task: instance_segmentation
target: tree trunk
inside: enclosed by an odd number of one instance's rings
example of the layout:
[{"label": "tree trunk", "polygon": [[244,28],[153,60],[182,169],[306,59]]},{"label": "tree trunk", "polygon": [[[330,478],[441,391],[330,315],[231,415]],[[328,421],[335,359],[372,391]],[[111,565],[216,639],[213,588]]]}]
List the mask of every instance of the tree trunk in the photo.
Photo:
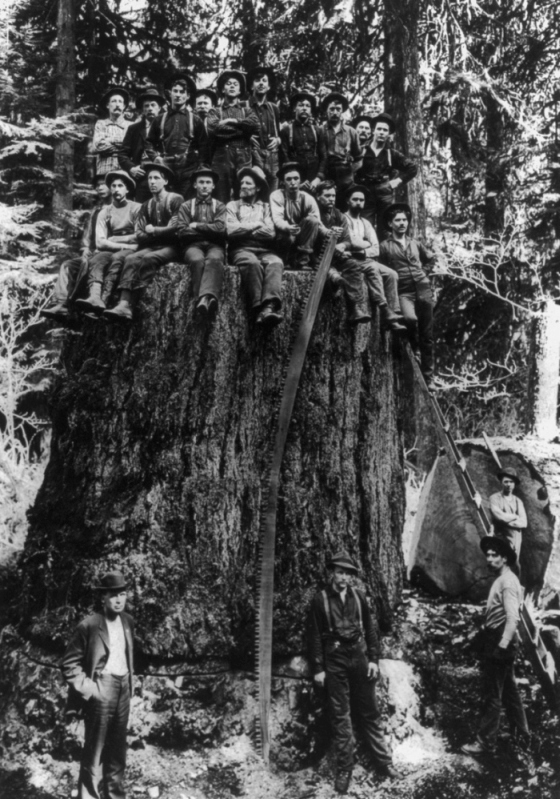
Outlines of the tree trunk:
[{"label": "tree trunk", "polygon": [[[215,324],[202,328],[193,318],[190,279],[183,266],[166,269],[147,294],[131,330],[84,321],[83,335],[69,337],[62,354],[65,372],[52,396],[53,436],[50,462],[33,510],[23,566],[25,585],[21,613],[35,640],[46,641],[68,635],[65,607],[89,608],[93,583],[106,568],[121,567],[132,580],[134,613],[144,654],[198,661],[225,659],[233,663],[252,663],[260,514],[275,427],[275,416],[294,331],[311,275],[286,273],[283,324],[272,334],[259,333],[248,321],[236,271],[226,269],[222,306]],[[401,590],[402,559],[400,546],[404,504],[401,443],[398,429],[391,339],[374,324],[351,330],[346,323],[342,299],[322,304],[308,352],[290,426],[281,475],[277,536],[274,613],[274,655],[282,657],[303,651],[306,603],[322,578],[327,556],[346,546],[360,564],[362,576],[377,610],[388,616]]]},{"label": "tree trunk", "polygon": [[[57,44],[56,117],[68,115],[74,111],[75,103],[75,13],[74,0],[58,0],[57,31],[58,31]],[[72,210],[72,196],[74,176],[74,142],[65,138],[56,142],[54,149],[54,160],[55,186],[52,205],[53,215],[56,222],[63,223],[66,212]]]},{"label": "tree trunk", "polygon": [[530,347],[527,406],[527,430],[530,435],[549,441],[558,435],[557,417],[558,411],[558,393],[560,358],[560,309],[553,300],[548,299],[543,308],[531,321],[531,343]]},{"label": "tree trunk", "polygon": [[486,190],[485,199],[485,206],[484,229],[487,236],[494,237],[502,231],[504,223],[504,195],[507,173],[507,160],[502,157],[504,130],[502,112],[493,94],[487,93],[485,98],[486,116],[487,157],[485,186]]}]

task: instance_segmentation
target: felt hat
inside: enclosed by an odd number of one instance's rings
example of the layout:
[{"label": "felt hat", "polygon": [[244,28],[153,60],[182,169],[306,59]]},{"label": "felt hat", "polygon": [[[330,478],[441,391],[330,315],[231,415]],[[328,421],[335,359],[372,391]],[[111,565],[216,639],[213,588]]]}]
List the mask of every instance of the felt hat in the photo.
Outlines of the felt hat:
[{"label": "felt hat", "polygon": [[327,95],[321,100],[321,111],[326,112],[328,105],[333,102],[338,102],[342,104],[343,112],[347,110],[349,106],[349,102],[345,95],[339,92],[332,92]]},{"label": "felt hat", "polygon": [[516,553],[507,541],[497,536],[484,536],[480,542],[480,546],[485,555],[486,555],[489,550],[493,550],[506,559],[508,565],[512,566],[516,563],[517,559]]},{"label": "felt hat", "polygon": [[105,182],[108,187],[115,178],[120,178],[127,186],[130,193],[134,193],[136,188],[136,182],[126,171],[122,170],[112,170],[105,175]]},{"label": "felt hat", "polygon": [[412,212],[410,207],[407,203],[401,202],[391,204],[384,212],[383,215],[383,221],[385,226],[388,227],[389,215],[392,215],[396,211],[400,211],[405,213],[410,221],[412,218]]},{"label": "felt hat", "polygon": [[145,173],[146,177],[147,177],[150,170],[155,169],[159,170],[161,173],[167,177],[169,181],[173,181],[175,177],[173,170],[168,166],[166,164],[148,161],[149,162],[142,162],[141,166]]},{"label": "felt hat", "polygon": [[374,119],[371,115],[362,114],[357,117],[350,123],[352,127],[356,128],[359,123],[363,121],[367,122],[370,126],[373,133],[374,125]]},{"label": "felt hat", "polygon": [[246,93],[246,77],[244,73],[238,70],[230,69],[222,71],[217,80],[217,89],[219,93],[223,93],[224,84],[226,83],[229,78],[234,78],[239,82],[241,94]]},{"label": "felt hat", "polygon": [[388,124],[389,128],[391,134],[395,132],[396,128],[395,122],[391,116],[387,112],[383,112],[373,117],[371,122],[372,126],[372,131],[378,122],[382,122]]},{"label": "felt hat", "polygon": [[518,476],[517,472],[514,468],[510,467],[503,467],[497,472],[497,476],[500,481],[505,477],[506,477],[514,481],[518,486],[520,483],[520,479]]},{"label": "felt hat", "polygon": [[344,196],[348,199],[354,192],[359,191],[364,193],[366,199],[369,195],[369,189],[363,185],[359,184],[353,184],[347,189]]},{"label": "felt hat", "polygon": [[171,76],[166,82],[165,87],[167,91],[170,91],[173,85],[178,82],[185,83],[189,97],[193,96],[196,92],[196,85],[194,79],[186,72],[178,72]]},{"label": "felt hat", "polygon": [[117,570],[114,570],[103,575],[100,580],[99,584],[95,585],[94,588],[101,591],[109,591],[125,589],[128,587],[128,583],[125,579],[123,573]]},{"label": "felt hat", "polygon": [[141,110],[142,106],[145,101],[156,100],[161,107],[166,103],[166,99],[154,85],[143,89],[140,94],[137,95],[135,103],[138,110]]},{"label": "felt hat", "polygon": [[117,86],[111,86],[103,95],[101,99],[100,104],[104,109],[111,96],[115,95],[119,95],[123,98],[125,106],[128,106],[130,100],[130,96],[129,92],[125,89],[121,87]]},{"label": "felt hat", "polygon": [[209,166],[201,165],[193,172],[191,177],[193,183],[199,177],[204,176],[208,176],[213,178],[215,184],[217,184],[219,180],[219,174],[213,170]]},{"label": "felt hat", "polygon": [[238,171],[237,176],[238,182],[239,184],[244,176],[248,175],[254,179],[257,185],[259,192],[268,192],[269,188],[265,175],[262,169],[256,165],[252,167],[244,167]]},{"label": "felt hat", "polygon": [[197,89],[194,95],[194,98],[190,98],[190,102],[194,104],[194,100],[200,96],[206,95],[211,98],[213,105],[216,106],[218,102],[218,98],[217,94],[213,89],[207,88]]},{"label": "felt hat", "polygon": [[270,93],[274,93],[276,91],[277,83],[277,77],[274,69],[270,67],[259,66],[250,70],[247,74],[247,86],[250,91],[254,80],[260,75],[264,73],[268,76],[270,89]]},{"label": "felt hat", "polygon": [[283,179],[284,175],[288,172],[297,170],[302,178],[303,167],[299,162],[293,161],[287,161],[279,168],[277,174],[279,180]]},{"label": "felt hat", "polygon": [[353,560],[346,551],[339,551],[332,556],[327,562],[327,568],[331,569],[337,566],[344,568],[356,574],[358,573],[358,569]]},{"label": "felt hat", "polygon": [[312,113],[315,114],[317,107],[317,98],[313,95],[307,92],[295,92],[289,99],[290,107],[293,108],[299,101],[304,100],[308,100],[311,105]]}]

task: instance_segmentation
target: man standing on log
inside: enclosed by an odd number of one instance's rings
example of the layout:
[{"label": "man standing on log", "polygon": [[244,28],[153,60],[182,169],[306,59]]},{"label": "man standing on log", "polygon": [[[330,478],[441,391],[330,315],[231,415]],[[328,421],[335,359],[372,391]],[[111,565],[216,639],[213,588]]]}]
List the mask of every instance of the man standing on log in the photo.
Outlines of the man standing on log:
[{"label": "man standing on log", "polygon": [[[213,107],[214,108],[217,104],[217,95],[212,89],[197,89],[195,96],[195,112],[201,119],[206,131],[207,129],[208,116]],[[211,153],[207,156],[211,159]]]},{"label": "man standing on log", "polygon": [[339,552],[326,564],[331,573],[327,588],[317,593],[312,601],[310,614],[311,640],[311,658],[315,684],[327,689],[330,716],[333,729],[337,766],[335,790],[344,795],[349,787],[353,765],[353,742],[351,712],[351,702],[359,716],[366,743],[377,768],[382,774],[395,778],[401,777],[394,767],[385,740],[375,696],[374,684],[379,675],[379,644],[374,622],[364,594],[353,587],[351,578],[359,572],[347,552]]},{"label": "man standing on log", "polygon": [[324,174],[326,167],[326,148],[323,128],[314,123],[313,117],[316,113],[317,100],[314,96],[305,92],[299,92],[290,97],[290,103],[294,116],[294,120],[285,124],[280,131],[282,163],[289,162],[298,162],[302,170],[302,190],[313,191],[324,178]]},{"label": "man standing on log", "polygon": [[218,175],[208,167],[201,167],[193,174],[196,197],[183,203],[178,213],[177,232],[180,243],[185,248],[183,260],[191,270],[193,278],[193,292],[198,299],[196,310],[200,317],[209,318],[217,312],[222,283],[225,257],[226,219],[226,207],[211,196],[218,181]]},{"label": "man standing on log", "polygon": [[484,640],[482,652],[482,698],[483,714],[475,741],[462,747],[464,754],[476,756],[491,752],[495,748],[500,722],[501,708],[503,704],[516,741],[526,752],[530,742],[530,735],[523,705],[514,674],[514,663],[516,652],[516,632],[520,617],[520,607],[523,601],[523,589],[512,569],[516,562],[515,552],[505,540],[492,536],[486,536],[481,541],[480,546],[485,555],[489,569],[495,577],[487,601],[484,630]]},{"label": "man standing on log", "polygon": [[246,167],[238,172],[239,190],[239,200],[227,203],[226,220],[227,234],[229,242],[229,251],[233,265],[239,267],[242,284],[247,295],[252,313],[256,316],[256,324],[270,330],[282,321],[282,287],[283,263],[280,257],[271,249],[275,235],[269,204],[259,198],[268,194],[268,186],[263,171],[258,167]]},{"label": "man standing on log", "polygon": [[118,157],[126,131],[132,122],[125,119],[124,112],[129,102],[130,97],[127,91],[119,87],[111,87],[102,98],[101,105],[107,108],[109,115],[108,119],[101,119],[96,122],[94,129],[92,145],[92,151],[96,156],[96,174],[105,176],[108,172],[118,170],[119,166]]},{"label": "man standing on log", "polygon": [[302,171],[300,165],[295,162],[286,162],[277,174],[284,187],[273,192],[270,197],[270,204],[272,219],[277,232],[278,244],[285,262],[289,261],[291,267],[300,270],[307,270],[311,268],[311,259],[320,223],[320,216],[316,201],[310,194],[301,191]]},{"label": "man standing on log", "polygon": [[343,115],[349,106],[348,99],[342,94],[338,92],[332,92],[324,98],[321,104],[321,110],[326,116],[326,121],[323,126],[326,150],[326,162],[325,177],[335,182],[337,189],[337,195],[341,201],[354,179],[354,172],[358,167],[362,157],[360,144],[355,130],[343,121]]},{"label": "man standing on log", "polygon": [[277,79],[273,69],[269,67],[257,67],[249,72],[247,76],[248,88],[252,93],[249,103],[259,122],[259,131],[253,138],[253,143],[256,153],[254,163],[261,166],[264,172],[271,192],[275,191],[278,187],[279,149],[280,141],[279,131],[280,127],[279,110],[277,105],[271,101],[271,96],[275,96]]},{"label": "man standing on log", "polygon": [[515,469],[505,467],[496,474],[502,485],[502,490],[491,495],[489,499],[491,513],[496,535],[507,541],[519,559],[522,540],[522,531],[527,528],[527,517],[523,502],[512,492],[521,484]]},{"label": "man standing on log", "polygon": [[166,101],[155,87],[148,87],[136,98],[136,106],[142,115],[139,121],[132,123],[127,130],[118,157],[120,168],[129,173],[136,183],[136,190],[134,198],[137,202],[142,203],[149,199],[151,195],[142,163],[149,160],[146,150],[146,143],[152,124],[159,114]]},{"label": "man standing on log", "polygon": [[132,618],[124,612],[127,598],[127,584],[121,572],[113,571],[104,575],[96,588],[100,593],[103,612],[93,614],[80,623],[68,645],[61,664],[64,677],[69,686],[68,710],[83,707],[85,715],[85,736],[80,768],[78,795],[79,799],[125,799],[124,779],[126,763],[126,734],[133,683],[133,644],[134,632]]}]

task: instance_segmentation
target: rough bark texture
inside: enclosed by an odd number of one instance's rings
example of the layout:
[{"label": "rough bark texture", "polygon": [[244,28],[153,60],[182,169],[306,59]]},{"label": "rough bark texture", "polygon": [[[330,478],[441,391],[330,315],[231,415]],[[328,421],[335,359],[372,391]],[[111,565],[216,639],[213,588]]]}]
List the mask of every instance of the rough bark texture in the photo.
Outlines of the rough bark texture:
[{"label": "rough bark texture", "polygon": [[[75,13],[74,0],[58,0],[57,28],[58,32],[57,51],[56,108],[56,116],[64,116],[73,112],[75,105]],[[54,170],[56,177],[53,198],[53,216],[59,221],[63,221],[65,212],[73,208],[72,195],[74,172],[74,142],[63,139],[55,143],[54,150]]]},{"label": "rough bark texture", "polygon": [[553,300],[548,300],[542,309],[531,322],[531,341],[529,361],[530,371],[527,387],[528,394],[527,403],[527,429],[529,434],[546,441],[552,440],[558,433],[557,419],[558,409],[558,389],[560,362],[560,309]]},{"label": "rough bark texture", "polygon": [[[159,276],[139,307],[138,320],[130,330],[85,321],[82,335],[70,335],[62,355],[64,371],[52,398],[53,434],[51,458],[35,505],[23,565],[26,603],[21,612],[33,638],[42,641],[67,637],[70,605],[81,615],[91,605],[91,584],[108,567],[122,567],[133,582],[133,611],[144,653],[193,661],[220,659],[247,662],[252,652],[260,509],[275,417],[292,336],[311,275],[285,274],[285,322],[271,334],[258,333],[248,322],[236,271],[227,269],[219,317],[211,327],[200,327],[193,318],[190,278],[183,267],[172,266]],[[320,308],[292,419],[283,466],[278,517],[274,644],[277,657],[302,652],[305,604],[322,577],[326,557],[341,546],[347,547],[361,564],[362,575],[377,608],[388,612],[402,589],[400,544],[404,499],[391,340],[373,324],[352,331],[346,324],[343,299],[327,299]]]}]

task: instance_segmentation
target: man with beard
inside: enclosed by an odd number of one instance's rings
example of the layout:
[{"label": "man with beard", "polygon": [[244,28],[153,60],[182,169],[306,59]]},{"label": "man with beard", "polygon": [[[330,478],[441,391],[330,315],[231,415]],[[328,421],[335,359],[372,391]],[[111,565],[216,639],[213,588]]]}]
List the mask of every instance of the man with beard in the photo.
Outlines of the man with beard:
[{"label": "man with beard", "polygon": [[109,111],[109,119],[99,120],[95,123],[92,145],[92,151],[96,156],[96,174],[103,175],[119,169],[119,162],[118,157],[126,131],[132,122],[125,119],[124,112],[129,102],[129,92],[119,87],[111,87],[102,98],[101,105]]},{"label": "man with beard", "polygon": [[147,162],[144,166],[152,197],[141,206],[135,229],[135,235],[140,249],[125,258],[118,284],[119,300],[114,309],[104,311],[104,318],[108,321],[130,323],[133,318],[133,298],[137,297],[137,292],[147,286],[163,266],[179,257],[178,242],[176,229],[179,210],[183,202],[183,196],[168,191],[167,186],[174,176],[172,170],[165,165]]},{"label": "man with beard", "polygon": [[289,161],[299,163],[302,170],[302,190],[313,191],[324,178],[326,166],[326,149],[323,129],[313,122],[313,117],[316,113],[316,98],[311,94],[304,92],[299,92],[290,97],[290,106],[294,116],[294,120],[284,125],[280,131],[281,145],[281,156],[282,164]]},{"label": "man with beard", "polygon": [[372,121],[373,123],[372,117],[365,115],[361,115],[352,121],[352,126],[355,129],[358,136],[359,143],[362,149],[362,157],[367,146],[371,144],[372,140]]},{"label": "man with beard", "polygon": [[362,156],[360,144],[355,130],[343,121],[343,115],[350,105],[347,98],[339,92],[332,92],[323,99],[321,106],[322,112],[326,117],[326,121],[323,126],[326,148],[326,161],[325,178],[335,181],[337,189],[337,198],[341,203],[354,178],[354,173],[358,166]]},{"label": "man with beard", "polygon": [[196,92],[196,86],[192,78],[187,73],[179,73],[172,77],[167,86],[171,103],[171,107],[153,121],[146,141],[147,145],[146,149],[149,160],[153,162],[163,162],[174,174],[174,184],[185,199],[193,195],[192,175],[199,164],[209,162],[209,142],[206,129],[202,121],[193,111],[189,103],[189,98],[194,97]]},{"label": "man with beard", "polygon": [[496,474],[502,485],[502,490],[491,495],[489,499],[490,505],[490,510],[495,530],[497,536],[507,541],[519,558],[522,541],[522,531],[527,528],[527,516],[522,500],[515,496],[514,491],[519,485],[520,481],[516,471],[512,468],[503,468]]},{"label": "man with beard", "polygon": [[276,93],[276,75],[271,67],[257,67],[249,72],[247,76],[248,88],[252,93],[249,103],[259,122],[259,131],[253,138],[253,145],[256,151],[253,161],[263,169],[271,192],[275,191],[278,187],[279,152],[280,140],[279,132],[280,126],[278,106],[269,99]]},{"label": "man with beard", "polygon": [[270,207],[273,222],[277,232],[278,244],[281,249],[285,263],[289,261],[293,268],[300,269],[311,269],[311,258],[320,223],[318,206],[312,196],[300,190],[301,180],[301,170],[299,164],[294,162],[287,162],[281,168],[278,175],[283,184],[283,188],[272,193],[270,197]]},{"label": "man with beard", "polygon": [[166,99],[160,95],[156,87],[148,87],[136,98],[136,107],[142,114],[140,120],[131,124],[127,129],[118,157],[120,168],[129,173],[136,183],[136,191],[134,199],[138,202],[143,203],[151,197],[145,173],[142,167],[142,162],[149,160],[146,150],[146,142],[152,123],[160,113]]},{"label": "man with beard", "polygon": [[379,235],[385,232],[379,229],[383,221],[383,213],[395,200],[395,192],[398,187],[407,183],[417,175],[418,167],[414,162],[398,151],[390,147],[390,137],[395,133],[395,124],[390,114],[382,113],[369,120],[373,135],[373,141],[364,147],[362,163],[356,174],[356,180],[365,186],[368,192],[368,201],[363,214],[373,226],[377,224]]},{"label": "man with beard", "polygon": [[238,171],[252,165],[252,138],[259,134],[259,120],[252,109],[241,103],[240,95],[246,91],[245,75],[237,70],[226,70],[218,77],[217,88],[223,98],[221,107],[212,109],[208,116],[208,131],[212,141],[213,155],[211,165],[218,175],[219,179],[216,195],[221,202],[228,203],[231,199]]},{"label": "man with beard", "polygon": [[233,265],[239,267],[242,283],[257,325],[270,330],[282,321],[282,285],[283,263],[279,256],[271,249],[275,235],[269,204],[261,200],[259,196],[267,196],[268,187],[264,173],[259,167],[247,167],[239,171],[239,200],[229,202],[227,206],[226,223],[230,255]]},{"label": "man with beard", "polygon": [[487,565],[494,578],[486,605],[481,667],[482,675],[482,702],[483,712],[475,741],[462,747],[464,753],[473,756],[477,756],[492,752],[496,745],[500,722],[501,708],[503,703],[515,741],[526,753],[531,739],[525,713],[515,677],[514,664],[516,653],[516,633],[520,618],[520,610],[524,597],[523,589],[512,569],[516,562],[515,552],[505,540],[492,536],[485,536],[479,544],[486,557]]},{"label": "man with beard", "polygon": [[362,271],[373,303],[378,306],[380,310],[381,320],[387,328],[397,333],[404,333],[406,329],[400,307],[398,293],[398,277],[395,271],[375,260],[379,254],[379,244],[375,231],[369,222],[362,217],[365,201],[366,192],[363,186],[355,185],[347,193],[348,210],[345,216],[348,222],[351,242],[351,252],[354,258],[362,263]]}]

